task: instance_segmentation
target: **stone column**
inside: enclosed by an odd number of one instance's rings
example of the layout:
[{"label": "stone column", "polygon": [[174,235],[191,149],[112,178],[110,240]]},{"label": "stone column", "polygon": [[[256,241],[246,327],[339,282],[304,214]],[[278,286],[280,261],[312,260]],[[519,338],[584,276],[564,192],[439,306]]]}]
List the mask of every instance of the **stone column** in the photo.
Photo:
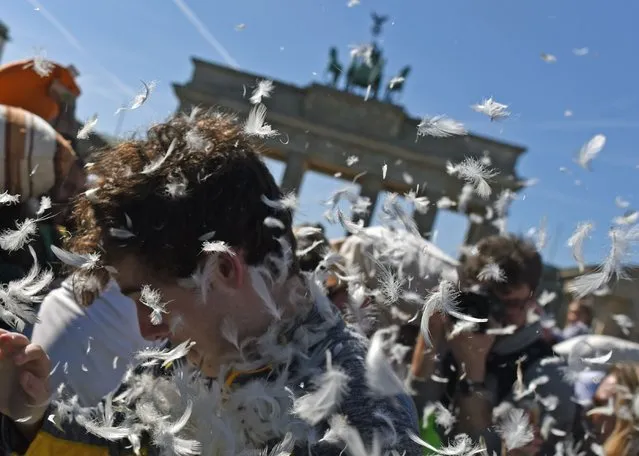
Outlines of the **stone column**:
[{"label": "stone column", "polygon": [[438,211],[438,208],[435,201],[431,201],[428,208],[427,212],[423,214],[417,211],[414,211],[413,216],[419,232],[425,240],[431,240],[434,231],[434,227]]},{"label": "stone column", "polygon": [[383,190],[382,183],[382,178],[378,176],[366,174],[360,178],[359,182],[361,187],[359,195],[361,197],[365,197],[369,199],[371,203],[366,214],[364,215],[354,215],[353,219],[356,223],[360,220],[364,220],[364,226],[369,226],[379,198],[379,193]]},{"label": "stone column", "polygon": [[482,239],[492,235],[499,234],[498,228],[493,225],[490,221],[486,221],[480,224],[476,223],[471,223],[468,230],[466,235],[465,244],[470,246],[474,245]]},{"label": "stone column", "polygon": [[294,192],[298,195],[306,169],[306,158],[303,154],[297,153],[289,153],[287,157],[285,171],[280,186],[284,193]]}]

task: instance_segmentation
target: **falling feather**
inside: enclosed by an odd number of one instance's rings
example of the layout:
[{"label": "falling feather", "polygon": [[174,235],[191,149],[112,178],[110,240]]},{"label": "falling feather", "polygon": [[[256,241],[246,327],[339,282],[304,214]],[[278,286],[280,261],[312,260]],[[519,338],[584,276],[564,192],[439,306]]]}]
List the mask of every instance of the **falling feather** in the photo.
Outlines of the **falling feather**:
[{"label": "falling feather", "polygon": [[631,211],[629,212],[623,216],[615,217],[613,220],[613,224],[618,225],[631,225],[637,223],[638,220],[639,222],[639,211]]},{"label": "falling feather", "polygon": [[473,322],[465,321],[456,321],[452,329],[448,335],[447,334],[447,339],[450,340],[454,339],[455,337],[463,333],[471,333],[477,330],[477,323]]},{"label": "falling feather", "polygon": [[594,158],[598,155],[605,145],[606,143],[606,137],[602,134],[598,134],[594,136],[585,144],[581,148],[577,159],[577,163],[586,170],[590,170],[590,164]]},{"label": "falling feather", "polygon": [[550,303],[551,302],[556,299],[558,293],[554,292],[548,292],[547,290],[543,290],[537,299],[537,302],[543,307]]},{"label": "falling feather", "polygon": [[316,390],[295,400],[293,406],[293,413],[312,425],[316,425],[327,418],[339,408],[344,397],[348,392],[349,376],[337,367],[333,367],[331,357],[330,351],[327,351],[326,360],[326,370],[316,378],[314,380]]},{"label": "falling feather", "polygon": [[431,293],[427,299],[423,307],[423,311],[421,323],[421,332],[425,339],[426,343],[431,344],[429,328],[428,328],[430,317],[437,312],[450,315],[456,318],[474,323],[482,323],[488,321],[485,319],[479,319],[462,314],[457,311],[457,300],[459,292],[452,283],[446,280],[442,280],[439,284],[437,290]]},{"label": "falling feather", "polygon": [[611,359],[613,352],[611,349],[609,352],[603,355],[595,357],[586,358],[582,358],[582,359],[585,363],[592,364],[605,364]]},{"label": "falling feather", "polygon": [[405,195],[406,201],[413,204],[415,209],[418,213],[425,214],[427,213],[430,202],[428,198],[424,196],[418,197],[416,191],[411,190]]},{"label": "falling feather", "polygon": [[489,335],[501,336],[502,335],[510,335],[515,333],[517,329],[518,329],[516,325],[510,325],[505,327],[499,328],[489,328],[486,330],[486,334]]},{"label": "falling feather", "polygon": [[100,259],[100,253],[81,254],[73,253],[62,249],[52,244],[51,249],[52,253],[62,262],[67,265],[77,269],[81,269],[90,270],[94,269],[98,266]]},{"label": "falling feather", "polygon": [[590,235],[594,227],[593,222],[580,222],[575,231],[568,241],[568,246],[572,248],[573,257],[577,263],[580,271],[583,272],[585,266],[585,262],[583,254],[583,245],[585,241]]},{"label": "falling feather", "polygon": [[48,270],[44,271],[40,270],[35,251],[29,245],[29,251],[33,260],[33,265],[25,276],[18,280],[11,281],[8,283],[0,285],[0,318],[20,331],[24,329],[24,322],[33,323],[37,322],[37,314],[35,305],[42,301],[43,297],[42,293],[50,284],[54,277],[52,271]]},{"label": "falling feather", "polygon": [[422,136],[430,136],[440,138],[444,138],[452,136],[466,135],[467,131],[463,124],[454,120],[442,115],[431,117],[424,117],[418,125],[417,128],[417,137]]},{"label": "falling feather", "polygon": [[163,360],[162,367],[166,367],[175,361],[186,356],[195,343],[187,340],[169,350],[165,349],[146,349],[141,351],[136,354],[136,358],[140,360],[150,360],[149,363],[153,364]]},{"label": "falling feather", "polygon": [[556,63],[557,61],[557,57],[551,54],[546,53],[542,53],[540,56],[543,61],[547,63]]},{"label": "falling feather", "polygon": [[287,211],[296,209],[298,204],[297,196],[294,192],[290,192],[278,200],[272,200],[264,195],[261,196],[261,201],[268,206],[274,209],[282,211]]},{"label": "falling feather", "polygon": [[630,317],[624,314],[613,314],[611,317],[620,328],[625,336],[630,335],[631,329],[635,327],[634,323]]},{"label": "falling feather", "polygon": [[609,236],[611,240],[611,245],[609,253],[599,268],[594,272],[577,277],[567,288],[578,297],[582,297],[594,292],[602,288],[613,278],[622,279],[628,277],[624,266],[632,252],[632,248],[639,242],[639,226],[634,225],[632,226],[625,226],[615,227],[609,230]]},{"label": "falling feather", "polygon": [[260,80],[257,86],[253,92],[249,100],[251,104],[255,105],[261,103],[263,98],[270,98],[272,92],[274,88],[273,81],[269,80]]},{"label": "falling feather", "polygon": [[7,192],[9,191],[4,191],[6,192],[0,193],[0,205],[9,205],[18,204],[20,201],[20,195],[12,195]]},{"label": "falling feather", "polygon": [[221,328],[221,333],[225,340],[231,343],[236,349],[240,350],[239,337],[239,330],[237,326],[234,321],[230,317],[226,317],[222,319]]},{"label": "falling feather", "polygon": [[263,222],[266,227],[271,228],[283,230],[285,229],[285,227],[284,223],[280,220],[276,218],[272,217],[266,217]]},{"label": "falling feather", "polygon": [[384,163],[384,165],[382,167],[382,178],[385,179],[387,179],[386,178],[388,167],[386,163]]},{"label": "falling feather", "polygon": [[152,161],[143,168],[142,174],[151,174],[160,169],[160,168],[170,156],[171,156],[177,145],[177,139],[174,139],[170,144],[168,150],[163,156],[156,160]]},{"label": "falling feather", "polygon": [[254,289],[262,301],[269,313],[277,320],[281,320],[282,316],[281,311],[275,302],[267,286],[262,273],[256,268],[251,267],[249,270],[249,275]]},{"label": "falling feather", "polygon": [[306,255],[318,247],[325,244],[324,240],[320,240],[313,242],[311,245],[304,249],[296,251],[296,256],[301,257],[305,256]]},{"label": "falling feather", "polygon": [[628,208],[630,204],[629,202],[625,200],[621,197],[620,196],[616,196],[615,198],[615,202],[616,206],[622,209]]},{"label": "falling feather", "polygon": [[140,108],[148,99],[150,95],[156,87],[157,83],[156,81],[152,81],[147,84],[145,81],[141,81],[143,85],[143,89],[141,93],[137,94],[133,99],[128,107],[123,107],[116,109],[115,115],[117,115],[121,112],[125,110],[134,110]]},{"label": "falling feather", "polygon": [[473,186],[473,190],[482,198],[486,199],[491,195],[492,190],[488,182],[490,180],[498,174],[498,171],[488,168],[475,158],[471,157],[467,157],[466,159],[457,165],[447,164],[447,170],[448,174],[454,175],[458,176],[469,184]]},{"label": "falling feather", "polygon": [[490,117],[491,121],[500,120],[506,118],[510,116],[510,112],[508,110],[508,106],[494,101],[492,97],[482,100],[482,102],[471,106],[474,111],[484,114]]},{"label": "falling feather", "polygon": [[28,218],[20,222],[16,222],[16,229],[14,230],[8,229],[0,233],[0,248],[10,252],[18,250],[25,246],[26,244],[30,243],[37,230],[37,221],[39,220]]},{"label": "falling feather", "polygon": [[355,156],[356,155],[352,155],[348,157],[347,156],[346,163],[348,167],[350,167],[359,162],[359,157]]},{"label": "falling feather", "polygon": [[262,104],[256,104],[251,110],[244,125],[244,133],[249,136],[256,136],[266,138],[275,136],[279,133],[270,126],[271,125],[265,123],[267,108]]},{"label": "falling feather", "polygon": [[109,228],[109,235],[114,238],[122,240],[130,239],[136,236],[134,234],[128,230],[123,228]]},{"label": "falling feather", "polygon": [[187,456],[200,454],[201,450],[201,444],[194,440],[188,440],[177,436],[187,425],[192,412],[193,404],[189,399],[186,409],[181,417],[174,424],[167,424],[164,420],[160,421],[159,425],[154,426],[152,433],[152,441],[157,447],[169,450],[174,454],[178,456]]},{"label": "falling feather", "polygon": [[529,419],[524,410],[518,409],[511,409],[501,422],[495,428],[496,432],[500,435],[506,447],[509,451],[526,446],[526,445],[534,440],[534,433],[530,424]]},{"label": "falling feather", "polygon": [[440,209],[447,209],[455,206],[456,205],[455,201],[451,200],[448,196],[442,196],[437,202],[437,207]]},{"label": "falling feather", "polygon": [[202,251],[206,253],[221,254],[227,254],[231,256],[235,256],[236,255],[229,245],[222,241],[205,241],[202,245]]},{"label": "falling feather", "polygon": [[484,266],[477,276],[477,279],[482,282],[506,282],[506,276],[503,270],[495,263],[491,263]]},{"label": "falling feather", "polygon": [[46,196],[42,196],[39,207],[36,213],[37,216],[40,216],[44,214],[47,210],[51,209],[52,205],[52,203],[50,197]]},{"label": "falling feather", "polygon": [[435,412],[434,410],[436,424],[444,429],[444,434],[449,434],[457,420],[454,414],[449,410],[440,403],[442,402],[436,402],[435,405]]},{"label": "falling feather", "polygon": [[167,303],[163,303],[161,295],[159,290],[152,289],[149,285],[144,285],[141,290],[139,300],[140,303],[151,309],[150,320],[152,325],[156,326],[162,323],[162,314],[167,314],[166,307]]},{"label": "falling feather", "polygon": [[86,140],[95,128],[98,122],[98,115],[94,114],[80,129],[75,137],[78,139]]},{"label": "falling feather", "polygon": [[368,384],[372,391],[381,396],[395,396],[406,393],[403,383],[397,376],[388,361],[385,354],[385,349],[390,342],[387,339],[390,331],[396,330],[392,327],[379,330],[371,337],[369,349],[366,358],[366,376]]}]

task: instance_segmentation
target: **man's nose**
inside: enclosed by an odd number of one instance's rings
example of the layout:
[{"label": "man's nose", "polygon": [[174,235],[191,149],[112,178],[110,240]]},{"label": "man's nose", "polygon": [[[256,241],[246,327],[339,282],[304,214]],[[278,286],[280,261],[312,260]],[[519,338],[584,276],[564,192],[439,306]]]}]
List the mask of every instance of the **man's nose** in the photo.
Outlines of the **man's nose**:
[{"label": "man's nose", "polygon": [[139,321],[140,332],[143,338],[148,341],[155,341],[168,338],[170,334],[170,330],[168,324],[163,322],[158,325],[153,325],[149,318]]}]

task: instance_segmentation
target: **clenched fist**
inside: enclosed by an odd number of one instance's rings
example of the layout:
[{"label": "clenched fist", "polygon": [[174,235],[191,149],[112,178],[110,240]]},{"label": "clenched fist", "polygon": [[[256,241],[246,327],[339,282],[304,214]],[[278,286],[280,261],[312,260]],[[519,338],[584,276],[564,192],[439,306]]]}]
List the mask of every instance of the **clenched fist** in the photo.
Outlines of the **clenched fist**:
[{"label": "clenched fist", "polygon": [[21,334],[0,330],[0,412],[16,422],[20,428],[27,430],[31,427],[38,427],[50,402],[49,377],[51,367],[49,358],[40,345],[31,344],[28,338]]}]

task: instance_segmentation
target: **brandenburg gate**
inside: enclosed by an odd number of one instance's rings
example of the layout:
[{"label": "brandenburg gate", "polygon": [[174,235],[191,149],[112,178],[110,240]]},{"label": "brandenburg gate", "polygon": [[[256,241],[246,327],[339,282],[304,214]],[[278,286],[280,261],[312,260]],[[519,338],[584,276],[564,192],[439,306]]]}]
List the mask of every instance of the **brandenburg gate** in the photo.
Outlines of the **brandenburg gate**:
[{"label": "brandenburg gate", "polygon": [[[305,171],[310,170],[351,180],[360,175],[357,181],[361,187],[360,195],[370,198],[371,206],[364,223],[368,224],[382,190],[404,195],[419,184],[420,196],[427,196],[431,202],[427,214],[413,214],[420,232],[426,237],[432,232],[438,209],[435,203],[444,195],[456,201],[464,183],[446,173],[446,161],[456,163],[467,157],[490,157],[492,167],[500,171],[491,183],[493,192],[491,200],[474,199],[465,207],[466,215],[475,214],[482,218],[499,193],[506,189],[517,191],[522,188],[521,179],[516,174],[516,163],[526,149],[472,134],[447,138],[415,137],[420,119],[412,117],[400,106],[392,102],[393,92],[400,90],[410,69],[406,68],[386,86],[386,96],[382,101],[378,95],[384,61],[375,42],[368,49],[368,55],[354,57],[347,72],[343,72],[334,47],[327,71],[333,74],[332,84],[312,83],[305,87],[300,87],[265,76],[240,71],[194,58],[192,79],[185,84],[173,84],[180,110],[189,110],[194,106],[209,106],[232,111],[245,118],[252,107],[247,98],[259,79],[271,79],[274,83],[273,97],[262,100],[268,109],[266,122],[283,135],[266,141],[265,156],[285,162],[286,166],[281,186],[287,191],[299,191]],[[498,232],[490,221],[476,222],[480,219],[472,216],[465,243],[473,244],[483,237]],[[337,81],[342,73],[346,74],[346,90],[337,89]],[[367,91],[366,96],[353,93],[352,87],[360,87]],[[359,160],[350,166],[345,162],[349,156],[356,156]],[[374,25],[373,36],[380,34]],[[385,178],[382,170],[385,164],[387,170]]]}]

